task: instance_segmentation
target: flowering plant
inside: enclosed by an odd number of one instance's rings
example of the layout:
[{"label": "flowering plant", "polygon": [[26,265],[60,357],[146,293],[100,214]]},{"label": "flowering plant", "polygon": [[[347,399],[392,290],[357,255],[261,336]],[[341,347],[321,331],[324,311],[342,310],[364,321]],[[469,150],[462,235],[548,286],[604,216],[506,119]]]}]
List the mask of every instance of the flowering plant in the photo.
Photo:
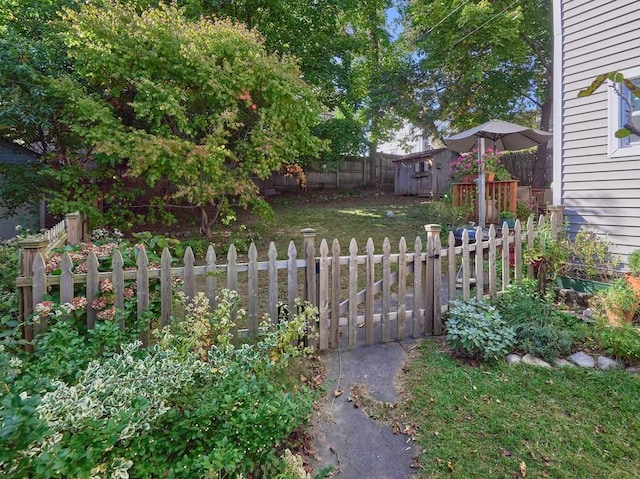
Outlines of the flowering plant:
[{"label": "flowering plant", "polygon": [[[461,180],[463,176],[477,176],[479,172],[478,152],[475,148],[470,152],[463,153],[451,162],[451,168],[450,177],[452,181],[457,181]],[[500,161],[503,152],[493,148],[486,148],[482,156],[485,174],[490,173],[496,173],[504,169]]]}]

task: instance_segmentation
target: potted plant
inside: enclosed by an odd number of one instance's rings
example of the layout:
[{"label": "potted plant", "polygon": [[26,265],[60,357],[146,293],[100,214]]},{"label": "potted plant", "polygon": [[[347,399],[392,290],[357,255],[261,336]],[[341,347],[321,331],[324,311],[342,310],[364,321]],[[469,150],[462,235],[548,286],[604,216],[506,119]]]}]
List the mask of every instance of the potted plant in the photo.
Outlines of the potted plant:
[{"label": "potted plant", "polygon": [[619,263],[619,258],[611,253],[609,241],[605,237],[598,235],[592,228],[584,227],[571,239],[566,241],[564,246],[567,251],[567,260],[557,274],[562,287],[576,291],[592,293],[607,288],[608,284],[615,276],[615,271]]},{"label": "potted plant", "polygon": [[522,222],[528,221],[529,217],[534,214],[534,206],[529,203],[530,202],[523,200],[519,200],[516,205],[516,212],[515,216]]},{"label": "potted plant", "polygon": [[[479,169],[478,154],[476,148],[472,151],[463,153],[451,162],[451,166],[450,177],[453,182],[473,182],[478,177]],[[489,182],[494,180],[495,176],[498,172],[503,179],[506,173],[507,179],[509,179],[509,175],[505,168],[501,165],[500,160],[501,152],[492,148],[487,148],[482,156],[484,165],[485,179]]]},{"label": "potted plant", "polygon": [[623,322],[631,322],[640,305],[640,299],[636,293],[627,283],[623,278],[617,278],[609,284],[606,289],[597,294],[597,298],[602,306],[611,324],[615,325],[619,325]]},{"label": "potted plant", "polygon": [[638,296],[640,296],[640,249],[636,249],[629,254],[627,259],[629,266],[629,272],[625,273],[625,277],[627,282],[631,288],[635,290]]},{"label": "potted plant", "polygon": [[515,227],[515,222],[516,218],[515,214],[510,211],[501,211],[499,214],[501,226],[503,226],[505,222],[510,229],[511,229]]}]

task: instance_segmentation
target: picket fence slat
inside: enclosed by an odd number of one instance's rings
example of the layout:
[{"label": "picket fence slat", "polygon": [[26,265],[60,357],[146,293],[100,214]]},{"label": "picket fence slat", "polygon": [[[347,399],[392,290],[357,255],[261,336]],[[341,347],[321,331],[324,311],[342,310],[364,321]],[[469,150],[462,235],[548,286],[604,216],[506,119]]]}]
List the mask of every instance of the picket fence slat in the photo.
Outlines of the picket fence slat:
[{"label": "picket fence slat", "polygon": [[272,322],[276,322],[278,319],[278,278],[277,255],[276,247],[274,242],[271,242],[269,246],[268,255],[269,260],[268,275],[268,310],[269,316]]},{"label": "picket fence slat", "polygon": [[[121,253],[117,248],[112,253],[112,281],[113,283],[115,300],[114,301],[115,307],[120,310],[123,310],[125,306],[125,296],[124,291],[125,287],[124,270],[124,260]],[[125,320],[124,315],[120,315],[119,324],[121,331],[125,331]]]},{"label": "picket fence slat", "polygon": [[172,284],[173,280],[171,270],[172,257],[168,248],[164,248],[161,257],[161,274],[160,278],[161,296],[161,312],[160,323],[162,326],[166,326],[170,320],[172,312],[172,305],[173,299]]},{"label": "picket fence slat", "polygon": [[404,237],[401,237],[399,245],[398,268],[397,274],[398,276],[398,314],[396,323],[397,327],[396,335],[399,340],[404,340],[406,333],[406,319],[407,279],[407,245]]},{"label": "picket fence slat", "polygon": [[365,343],[369,345],[373,344],[374,340],[373,317],[374,311],[375,295],[374,290],[375,276],[374,247],[373,239],[369,238],[366,244],[366,253],[367,257],[366,266],[366,283],[365,306]]},{"label": "picket fence slat", "polygon": [[381,335],[381,342],[388,342],[391,338],[390,324],[391,292],[391,265],[390,260],[391,248],[389,238],[385,237],[383,244],[382,271],[382,313],[381,326],[382,330]]},{"label": "picket fence slat", "polygon": [[356,239],[351,239],[349,250],[350,254],[349,267],[349,279],[348,296],[349,300],[348,307],[348,346],[355,346],[357,339],[357,330],[358,326],[357,317],[358,316],[357,312],[358,276],[358,266],[357,255],[358,251]]},{"label": "picket fence slat", "polygon": [[257,309],[258,289],[257,250],[253,242],[250,246],[248,254],[249,259],[248,280],[248,325],[251,336],[256,335],[258,331],[258,320]]},{"label": "picket fence slat", "polygon": [[412,335],[415,339],[421,336],[421,322],[422,321],[421,312],[423,308],[422,297],[422,254],[422,242],[420,237],[416,237],[414,245],[413,262],[413,277],[414,281],[413,300],[414,302],[413,307],[412,324],[413,328]]},{"label": "picket fence slat", "polygon": [[318,293],[318,305],[319,315],[318,319],[319,347],[321,350],[328,349],[330,336],[329,309],[329,277],[330,261],[328,255],[328,246],[326,240],[322,239],[320,247],[319,274],[318,278],[319,282]]},{"label": "picket fence slat", "polygon": [[334,239],[332,245],[331,276],[331,316],[330,323],[331,333],[330,335],[331,339],[330,341],[332,349],[338,347],[339,343],[340,302],[341,277],[340,268],[340,247],[338,239]]},{"label": "picket fence slat", "polygon": [[184,293],[186,298],[190,300],[195,297],[195,275],[194,268],[195,260],[193,252],[191,247],[188,245],[185,251],[183,260],[184,266],[184,274],[183,278],[184,282]]},{"label": "picket fence slat", "polygon": [[92,329],[95,324],[97,313],[92,303],[99,293],[100,289],[100,282],[98,273],[99,265],[98,259],[94,251],[90,251],[87,261],[86,300],[87,298],[87,328]]}]

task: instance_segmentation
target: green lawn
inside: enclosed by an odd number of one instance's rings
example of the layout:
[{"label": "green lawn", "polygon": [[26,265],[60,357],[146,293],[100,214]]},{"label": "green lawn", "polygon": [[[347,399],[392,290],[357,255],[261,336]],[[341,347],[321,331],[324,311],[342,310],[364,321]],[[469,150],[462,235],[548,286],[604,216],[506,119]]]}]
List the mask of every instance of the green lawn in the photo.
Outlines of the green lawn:
[{"label": "green lawn", "polygon": [[381,252],[384,239],[388,236],[393,251],[397,251],[400,238],[404,237],[409,248],[413,248],[417,236],[421,237],[424,246],[425,236],[424,225],[432,223],[445,225],[450,224],[458,226],[464,223],[466,213],[459,208],[452,208],[450,203],[421,198],[395,195],[391,192],[371,189],[331,192],[316,192],[305,195],[286,195],[269,199],[275,215],[275,221],[266,224],[260,223],[249,217],[242,218],[235,226],[244,224],[251,233],[260,255],[266,257],[269,242],[273,241],[276,245],[279,255],[285,257],[289,242],[293,240],[297,248],[302,248],[302,229],[311,228],[316,230],[316,245],[318,249],[322,239],[326,239],[330,249],[334,239],[338,239],[342,251],[348,251],[351,238],[356,240],[359,251],[364,252],[369,238],[373,240],[376,251]]},{"label": "green lawn", "polygon": [[635,478],[639,476],[640,454],[640,378],[623,371],[589,371],[577,368],[547,370],[524,365],[510,366],[505,363],[475,366],[467,365],[443,352],[440,341],[425,341],[409,363],[405,383],[408,399],[402,407],[408,422],[415,424],[417,444],[421,447],[419,478],[542,478]]}]

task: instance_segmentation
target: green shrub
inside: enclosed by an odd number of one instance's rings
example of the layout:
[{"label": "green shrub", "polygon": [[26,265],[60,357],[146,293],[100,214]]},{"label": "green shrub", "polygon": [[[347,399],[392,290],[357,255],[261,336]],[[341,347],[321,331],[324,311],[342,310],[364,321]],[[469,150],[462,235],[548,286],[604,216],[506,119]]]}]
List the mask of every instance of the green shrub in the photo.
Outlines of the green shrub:
[{"label": "green shrub", "polygon": [[276,380],[287,375],[290,359],[305,353],[300,337],[309,318],[316,310],[305,303],[291,320],[275,325],[263,324],[264,334],[259,340],[237,346],[230,341],[231,312],[235,310],[235,296],[229,292],[218,298],[218,308],[212,313],[203,294],[185,309],[185,317],[177,319],[157,337],[157,344],[142,350],[138,341],[120,346],[118,341],[125,338],[114,321],[101,322],[88,334],[73,329],[73,324],[62,313],[36,344],[36,354],[18,356],[0,344],[0,474],[4,477],[90,477],[98,479],[117,477],[279,477],[285,467],[278,453],[280,444],[310,416],[315,395],[305,386]]},{"label": "green shrub", "polygon": [[495,299],[493,303],[499,311],[505,322],[515,330],[516,334],[515,348],[522,353],[528,353],[547,361],[570,354],[575,342],[586,337],[589,332],[588,326],[580,321],[571,314],[557,310],[549,300],[540,296],[536,280],[525,279],[520,286],[516,285],[510,285],[504,295]]},{"label": "green shrub", "polygon": [[446,326],[447,333],[446,338],[447,342],[453,350],[462,355],[475,358],[480,357],[486,360],[501,358],[510,351],[515,339],[515,332],[502,319],[499,312],[487,302],[483,301],[472,300],[459,302],[455,301],[449,311]]},{"label": "green shrub", "polygon": [[619,326],[615,327],[601,322],[596,329],[596,337],[608,352],[624,360],[635,363],[640,363],[640,328],[632,323],[623,323]]},{"label": "green shrub", "polygon": [[524,326],[517,329],[517,348],[523,352],[548,361],[568,355],[571,351],[574,340],[574,336],[570,332],[559,328],[551,324],[539,325]]}]

